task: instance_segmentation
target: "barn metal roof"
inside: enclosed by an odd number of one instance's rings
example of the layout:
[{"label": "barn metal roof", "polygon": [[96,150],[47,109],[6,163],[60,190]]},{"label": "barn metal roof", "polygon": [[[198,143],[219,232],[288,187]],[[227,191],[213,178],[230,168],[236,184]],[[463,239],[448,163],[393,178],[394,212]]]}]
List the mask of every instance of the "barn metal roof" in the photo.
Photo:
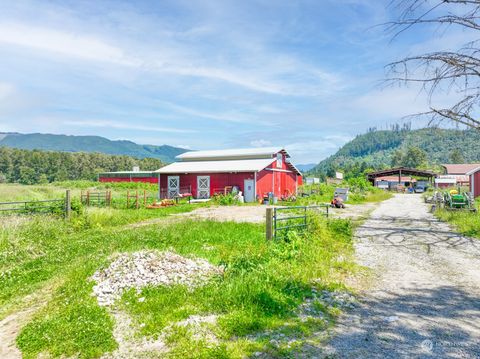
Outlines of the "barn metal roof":
[{"label": "barn metal roof", "polygon": [[480,167],[480,163],[476,163],[472,164],[442,164],[442,165],[446,170],[447,174],[452,174],[465,175],[479,167]]},{"label": "barn metal roof", "polygon": [[196,151],[191,151],[180,154],[175,158],[182,160],[199,160],[206,159],[249,158],[260,158],[271,157],[275,154],[279,152],[283,152],[286,156],[286,157],[290,157],[288,153],[281,147],[266,147],[262,148],[252,148],[234,149],[218,150]]},{"label": "barn metal roof", "polygon": [[469,176],[475,173],[480,171],[480,165],[479,165],[475,168],[474,168],[467,173],[465,174],[468,176]]},{"label": "barn metal roof", "polygon": [[173,163],[161,168],[154,172],[162,174],[173,174],[196,173],[212,173],[235,172],[248,172],[261,171],[273,162],[272,157],[267,159],[234,160],[212,161],[202,161],[180,162]]}]

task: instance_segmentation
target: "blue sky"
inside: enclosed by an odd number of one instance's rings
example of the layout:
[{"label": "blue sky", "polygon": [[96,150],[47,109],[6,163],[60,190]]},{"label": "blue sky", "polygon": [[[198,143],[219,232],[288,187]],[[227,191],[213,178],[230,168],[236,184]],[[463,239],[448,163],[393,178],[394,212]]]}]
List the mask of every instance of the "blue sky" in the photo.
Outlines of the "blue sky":
[{"label": "blue sky", "polygon": [[442,33],[426,28],[416,28],[391,42],[391,35],[378,25],[396,17],[397,9],[388,7],[389,1],[363,0],[279,1],[178,0],[172,1],[0,1],[0,131],[39,132],[102,136],[113,139],[127,139],[146,144],[166,144],[196,149],[209,149],[277,145],[287,147],[297,163],[317,162],[332,153],[348,140],[374,126],[381,128],[400,121],[403,116],[426,109],[426,98],[417,88],[380,86],[384,74],[384,65],[403,56],[438,48],[455,49],[463,43],[467,35],[458,30]]}]

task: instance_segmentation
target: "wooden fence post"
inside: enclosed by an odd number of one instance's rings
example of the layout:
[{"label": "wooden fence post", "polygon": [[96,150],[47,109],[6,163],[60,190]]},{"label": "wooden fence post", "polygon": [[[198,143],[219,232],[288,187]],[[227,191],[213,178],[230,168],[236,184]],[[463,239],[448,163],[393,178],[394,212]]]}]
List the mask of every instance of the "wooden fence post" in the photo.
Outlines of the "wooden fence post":
[{"label": "wooden fence post", "polygon": [[139,198],[138,189],[136,192],[136,209],[140,208],[139,207]]},{"label": "wooden fence post", "polygon": [[87,206],[90,206],[90,192],[91,191],[87,190]]},{"label": "wooden fence post", "polygon": [[143,204],[145,208],[146,206],[146,190],[144,190],[143,197]]},{"label": "wooden fence post", "polygon": [[266,208],[266,239],[268,240],[272,240],[273,236],[273,208]]},{"label": "wooden fence post", "polygon": [[65,216],[67,219],[70,218],[71,214],[71,194],[70,190],[66,190],[65,205]]},{"label": "wooden fence post", "polygon": [[130,202],[130,195],[128,190],[127,193],[127,210],[130,206],[129,207]]}]

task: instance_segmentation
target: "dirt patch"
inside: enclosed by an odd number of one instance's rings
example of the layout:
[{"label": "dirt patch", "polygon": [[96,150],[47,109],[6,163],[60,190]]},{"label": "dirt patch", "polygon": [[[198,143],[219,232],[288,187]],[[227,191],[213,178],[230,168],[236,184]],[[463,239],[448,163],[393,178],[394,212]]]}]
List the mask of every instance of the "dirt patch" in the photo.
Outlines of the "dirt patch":
[{"label": "dirt patch", "polygon": [[30,308],[12,314],[0,321],[0,358],[22,358],[21,352],[19,350],[16,346],[16,339],[21,329],[30,319],[38,308]]},{"label": "dirt patch", "polygon": [[174,216],[182,218],[197,219],[203,220],[228,221],[240,222],[261,223],[265,221],[266,206],[213,206],[211,207],[207,207],[199,208],[191,212],[178,214],[174,215]]},{"label": "dirt patch", "polygon": [[347,204],[345,209],[331,208],[329,210],[329,214],[331,214],[332,218],[350,219],[355,220],[359,220],[367,218],[372,211],[376,209],[379,205],[379,203],[367,203],[354,205]]},{"label": "dirt patch", "polygon": [[209,330],[209,326],[216,324],[217,319],[217,315],[207,315],[205,316],[193,315],[182,321],[172,324],[164,329],[157,339],[143,337],[139,337],[136,333],[138,329],[126,313],[115,309],[111,313],[115,320],[114,337],[118,344],[118,348],[114,352],[103,355],[101,359],[121,359],[163,357],[170,350],[166,342],[166,338],[174,327],[182,327],[186,328],[194,340],[204,340],[213,344],[219,343],[217,337]]},{"label": "dirt patch", "polygon": [[342,316],[333,334],[333,338],[323,355],[342,358],[480,358],[480,257],[480,241],[464,237],[454,232],[448,224],[440,222],[432,215],[420,195],[400,195],[381,203],[371,216],[357,231],[355,244],[357,260],[360,264],[369,268],[374,278],[372,287],[361,290],[360,303],[356,309]]},{"label": "dirt patch", "polygon": [[41,289],[33,294],[26,296],[20,300],[21,303],[15,309],[16,311],[4,317],[0,322],[0,358],[13,359],[22,358],[22,354],[16,345],[16,339],[22,329],[33,317],[33,316],[47,304],[54,290],[58,287],[59,283],[50,283]]}]

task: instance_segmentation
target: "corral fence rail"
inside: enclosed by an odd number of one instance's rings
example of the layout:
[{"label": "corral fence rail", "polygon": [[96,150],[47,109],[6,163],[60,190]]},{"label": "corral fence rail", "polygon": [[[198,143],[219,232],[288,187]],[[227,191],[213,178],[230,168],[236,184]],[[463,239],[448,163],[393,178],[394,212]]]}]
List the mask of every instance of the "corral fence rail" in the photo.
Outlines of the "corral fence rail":
[{"label": "corral fence rail", "polygon": [[83,205],[90,206],[107,206],[107,207],[111,206],[112,198],[111,191],[107,190],[108,191],[93,191],[87,190],[86,192],[82,191],[80,195],[80,200]]},{"label": "corral fence rail", "polygon": [[157,194],[148,192],[145,190],[136,190],[134,191],[127,191],[126,200],[126,208],[135,208],[137,209],[145,207],[149,204],[156,201],[157,199]]},{"label": "corral fence rail", "polygon": [[160,200],[165,199],[173,199],[179,195],[190,193],[191,195],[192,191],[192,190],[191,186],[183,186],[176,189],[172,189],[164,188],[160,189],[160,190],[158,194]]},{"label": "corral fence rail", "polygon": [[268,240],[276,239],[283,234],[284,236],[291,230],[304,230],[308,228],[309,224],[308,220],[310,216],[318,215],[327,218],[329,217],[329,205],[313,205],[309,206],[295,206],[281,207],[267,208],[266,217],[266,235]]},{"label": "corral fence rail", "polygon": [[63,213],[65,217],[69,217],[71,213],[71,199],[70,192],[68,189],[66,192],[65,198],[59,199],[40,200],[18,201],[4,202],[0,202],[0,214],[40,214]]}]

